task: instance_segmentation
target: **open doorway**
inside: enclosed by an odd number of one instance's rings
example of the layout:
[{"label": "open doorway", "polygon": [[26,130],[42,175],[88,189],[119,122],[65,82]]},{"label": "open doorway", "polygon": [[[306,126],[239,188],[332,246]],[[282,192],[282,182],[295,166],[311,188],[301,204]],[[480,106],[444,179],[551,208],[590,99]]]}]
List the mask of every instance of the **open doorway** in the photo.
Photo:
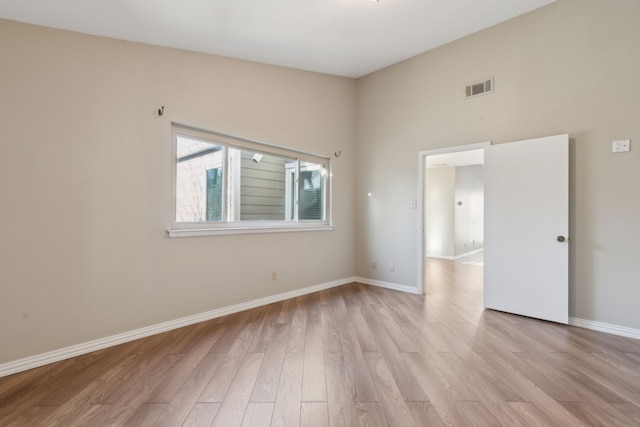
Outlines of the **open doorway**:
[{"label": "open doorway", "polygon": [[419,275],[420,293],[425,294],[428,284],[427,274],[428,265],[435,266],[439,263],[463,262],[479,265],[483,263],[484,217],[483,178],[484,150],[491,142],[419,152],[419,193],[420,223],[421,237],[419,241]]}]

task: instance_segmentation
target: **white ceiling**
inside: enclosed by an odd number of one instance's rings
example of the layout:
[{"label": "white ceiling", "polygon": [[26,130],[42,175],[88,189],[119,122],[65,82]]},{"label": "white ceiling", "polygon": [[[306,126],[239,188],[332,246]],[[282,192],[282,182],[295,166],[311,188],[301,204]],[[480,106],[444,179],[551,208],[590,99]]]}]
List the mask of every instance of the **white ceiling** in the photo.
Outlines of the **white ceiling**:
[{"label": "white ceiling", "polygon": [[396,0],[260,0],[0,0],[0,17],[12,20],[132,41],[202,52],[342,76],[359,77],[553,2],[552,0]]}]

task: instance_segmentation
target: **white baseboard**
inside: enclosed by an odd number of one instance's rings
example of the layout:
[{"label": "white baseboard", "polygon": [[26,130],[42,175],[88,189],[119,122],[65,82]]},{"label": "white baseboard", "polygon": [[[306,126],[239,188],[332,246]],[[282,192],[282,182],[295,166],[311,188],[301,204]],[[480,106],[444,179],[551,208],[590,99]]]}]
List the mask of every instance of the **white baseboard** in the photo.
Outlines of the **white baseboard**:
[{"label": "white baseboard", "polygon": [[432,254],[426,254],[425,257],[430,258],[442,259],[449,260],[457,260],[465,257],[470,256],[483,251],[485,249],[481,248],[479,249],[474,250],[455,256],[451,256]]},{"label": "white baseboard", "polygon": [[570,325],[583,328],[617,335],[631,338],[640,339],[640,330],[601,322],[570,317],[569,322]]},{"label": "white baseboard", "polygon": [[175,329],[262,306],[354,282],[356,278],[352,277],[344,279],[304,288],[234,305],[165,322],[91,341],[6,363],[0,365],[0,378],[9,375],[92,352],[106,348]]},{"label": "white baseboard", "polygon": [[383,288],[401,291],[407,293],[418,294],[418,289],[414,287],[387,282],[376,280],[360,277],[355,277],[353,280],[357,282],[373,286],[381,287]]}]

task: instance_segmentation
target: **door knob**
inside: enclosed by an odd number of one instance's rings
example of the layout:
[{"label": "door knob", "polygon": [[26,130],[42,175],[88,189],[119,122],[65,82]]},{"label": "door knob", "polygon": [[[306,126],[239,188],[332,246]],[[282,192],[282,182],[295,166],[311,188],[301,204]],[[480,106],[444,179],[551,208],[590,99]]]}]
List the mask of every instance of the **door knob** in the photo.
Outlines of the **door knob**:
[{"label": "door knob", "polygon": [[563,242],[565,241],[565,237],[561,235],[557,236],[557,241],[559,242]]}]

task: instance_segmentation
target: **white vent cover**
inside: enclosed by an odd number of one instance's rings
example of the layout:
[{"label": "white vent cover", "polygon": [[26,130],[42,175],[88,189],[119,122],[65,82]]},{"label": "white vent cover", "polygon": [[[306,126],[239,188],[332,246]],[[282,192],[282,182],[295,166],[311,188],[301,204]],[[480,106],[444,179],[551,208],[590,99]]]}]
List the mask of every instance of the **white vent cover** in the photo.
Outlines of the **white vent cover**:
[{"label": "white vent cover", "polygon": [[484,80],[472,83],[466,86],[465,93],[465,99],[466,99],[493,92],[493,77]]}]

